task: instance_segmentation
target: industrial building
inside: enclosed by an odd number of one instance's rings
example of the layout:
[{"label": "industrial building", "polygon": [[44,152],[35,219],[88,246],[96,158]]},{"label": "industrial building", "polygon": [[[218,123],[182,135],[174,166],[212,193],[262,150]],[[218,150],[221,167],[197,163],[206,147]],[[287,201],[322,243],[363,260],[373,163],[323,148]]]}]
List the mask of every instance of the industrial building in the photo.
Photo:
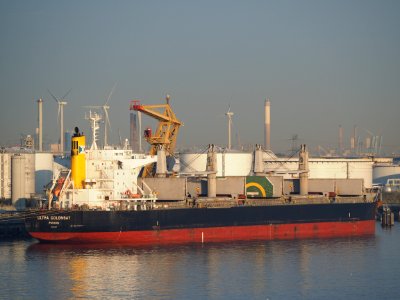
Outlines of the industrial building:
[{"label": "industrial building", "polygon": [[12,204],[19,207],[24,207],[26,199],[38,198],[42,194],[44,193],[44,186],[48,184],[53,178],[53,156],[51,153],[39,152],[28,152],[24,151],[16,152],[4,152],[0,154],[0,172],[1,176],[0,181],[0,199],[5,200],[11,200]]}]

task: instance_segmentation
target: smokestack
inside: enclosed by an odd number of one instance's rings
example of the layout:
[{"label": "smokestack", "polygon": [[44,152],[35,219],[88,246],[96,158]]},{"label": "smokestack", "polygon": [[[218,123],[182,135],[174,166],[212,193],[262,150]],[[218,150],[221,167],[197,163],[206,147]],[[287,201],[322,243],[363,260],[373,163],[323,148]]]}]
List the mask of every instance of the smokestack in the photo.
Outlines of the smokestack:
[{"label": "smokestack", "polygon": [[357,127],[358,126],[354,125],[353,134],[354,141],[354,145],[355,151],[358,146],[358,142],[357,131]]},{"label": "smokestack", "polygon": [[343,128],[340,124],[339,126],[339,134],[338,149],[338,153],[340,156],[343,152]]},{"label": "smokestack", "polygon": [[43,151],[42,145],[43,129],[43,125],[42,104],[43,103],[42,99],[38,99],[37,101],[38,105],[38,150],[39,152]]},{"label": "smokestack", "polygon": [[142,129],[141,112],[139,111],[138,110],[137,114],[139,125],[139,152],[141,153],[143,152],[142,145]]},{"label": "smokestack", "polygon": [[[365,140],[365,144],[364,146],[367,151],[370,150],[371,146],[371,137],[366,137]],[[372,140],[372,145],[374,145],[375,137],[373,137]]]},{"label": "smokestack", "polygon": [[270,100],[268,97],[265,101],[265,106],[264,104],[265,112],[265,138],[264,145],[266,150],[270,150],[271,149],[270,140]]},{"label": "smokestack", "polygon": [[354,137],[351,137],[350,139],[351,149],[354,153],[355,143]]},{"label": "smokestack", "polygon": [[138,147],[137,142],[138,142],[137,129],[137,121],[136,114],[133,112],[131,112],[130,115],[130,143],[132,151],[136,152],[138,151]]}]

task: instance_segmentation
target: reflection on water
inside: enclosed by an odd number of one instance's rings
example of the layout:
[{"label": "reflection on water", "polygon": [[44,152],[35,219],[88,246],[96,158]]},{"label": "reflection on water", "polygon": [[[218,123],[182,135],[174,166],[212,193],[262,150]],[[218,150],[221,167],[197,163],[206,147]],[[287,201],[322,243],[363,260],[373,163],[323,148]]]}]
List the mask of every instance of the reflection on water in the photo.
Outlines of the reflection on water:
[{"label": "reflection on water", "polygon": [[[373,237],[285,241],[245,242],[215,244],[147,247],[112,246],[108,245],[67,245],[39,244],[32,241],[26,241],[10,243],[0,243],[0,262],[2,267],[0,276],[0,287],[8,298],[33,298],[37,299],[50,298],[64,299],[73,298],[142,298],[159,299],[172,298],[185,299],[190,298],[233,299],[254,298],[263,299],[316,298],[336,298],[339,293],[344,298],[352,298],[382,296],[382,286],[396,286],[396,274],[399,269],[399,260],[387,260],[387,255],[395,254],[393,248],[399,250],[400,227],[391,232],[378,231]],[[395,289],[384,291],[390,296]],[[12,272],[5,272],[7,266]],[[380,284],[378,289],[373,286]]]}]

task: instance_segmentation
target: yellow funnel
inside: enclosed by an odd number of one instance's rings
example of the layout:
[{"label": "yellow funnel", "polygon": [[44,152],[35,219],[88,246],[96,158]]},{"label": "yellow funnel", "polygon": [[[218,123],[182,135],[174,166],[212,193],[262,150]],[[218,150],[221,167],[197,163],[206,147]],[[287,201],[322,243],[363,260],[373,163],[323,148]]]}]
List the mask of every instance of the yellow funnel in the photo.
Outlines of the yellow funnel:
[{"label": "yellow funnel", "polygon": [[74,136],[72,137],[71,146],[71,178],[74,183],[74,188],[79,189],[84,188],[84,184],[86,177],[86,170],[85,147],[85,136],[79,132],[79,130],[76,126]]}]

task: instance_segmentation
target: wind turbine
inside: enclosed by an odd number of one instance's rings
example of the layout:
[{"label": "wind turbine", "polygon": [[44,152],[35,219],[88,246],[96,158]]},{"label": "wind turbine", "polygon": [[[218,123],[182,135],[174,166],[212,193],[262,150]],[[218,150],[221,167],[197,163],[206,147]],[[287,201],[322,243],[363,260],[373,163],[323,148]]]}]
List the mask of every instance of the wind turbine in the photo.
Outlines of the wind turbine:
[{"label": "wind turbine", "polygon": [[229,110],[231,109],[230,104],[229,107],[228,112],[225,113],[225,114],[228,118],[228,150],[232,149],[231,148],[231,134],[232,120],[232,116],[235,114]]},{"label": "wind turbine", "polygon": [[71,89],[61,98],[60,99],[55,96],[51,93],[49,89],[48,90],[48,91],[52,97],[58,104],[58,121],[60,124],[60,150],[61,154],[64,154],[64,112],[63,114],[64,107],[67,103],[65,100],[65,99],[72,89]]},{"label": "wind turbine", "polygon": [[113,87],[108,96],[107,100],[103,106],[102,106],[106,121],[105,119],[104,137],[104,147],[108,146],[107,126],[107,124],[110,129],[111,132],[111,126],[108,113],[108,109],[111,107],[107,104],[110,100],[116,86],[116,82]]},{"label": "wind turbine", "polygon": [[108,104],[115,89],[116,85],[116,83],[115,83],[109,94],[107,99],[105,103],[101,106],[84,106],[87,108],[92,108],[103,109],[105,121],[104,122],[104,147],[105,149],[108,145],[108,128],[107,128],[108,126],[111,132],[111,126],[108,113],[108,109],[111,107]]}]

